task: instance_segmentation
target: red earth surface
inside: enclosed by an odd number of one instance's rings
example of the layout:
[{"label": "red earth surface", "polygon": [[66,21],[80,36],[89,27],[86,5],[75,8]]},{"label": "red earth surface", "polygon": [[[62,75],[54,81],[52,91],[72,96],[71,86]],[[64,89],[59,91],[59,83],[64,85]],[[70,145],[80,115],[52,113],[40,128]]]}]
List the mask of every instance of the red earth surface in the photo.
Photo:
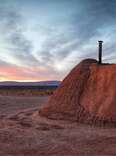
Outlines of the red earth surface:
[{"label": "red earth surface", "polygon": [[59,87],[54,93],[52,97],[49,100],[39,112],[41,116],[45,116],[52,119],[58,119],[75,120],[78,122],[97,124],[111,125],[116,126],[116,65],[114,64],[98,64],[96,60],[92,59],[86,59],[79,63],[68,75],[63,81]]}]

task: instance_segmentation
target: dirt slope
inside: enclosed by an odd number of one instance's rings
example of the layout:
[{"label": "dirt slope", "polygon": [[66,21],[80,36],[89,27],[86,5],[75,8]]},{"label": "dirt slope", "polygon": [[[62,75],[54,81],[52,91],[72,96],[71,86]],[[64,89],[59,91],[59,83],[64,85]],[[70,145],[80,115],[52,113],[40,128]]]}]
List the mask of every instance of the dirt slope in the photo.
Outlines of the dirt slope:
[{"label": "dirt slope", "polygon": [[50,99],[44,106],[42,110],[39,112],[41,116],[45,116],[49,118],[56,119],[63,119],[74,120],[87,123],[93,123],[97,124],[101,123],[106,124],[111,124],[116,125],[116,72],[116,65],[114,64],[106,64],[98,65],[97,61],[93,59],[86,59],[79,63],[69,74],[64,80],[54,94]]}]

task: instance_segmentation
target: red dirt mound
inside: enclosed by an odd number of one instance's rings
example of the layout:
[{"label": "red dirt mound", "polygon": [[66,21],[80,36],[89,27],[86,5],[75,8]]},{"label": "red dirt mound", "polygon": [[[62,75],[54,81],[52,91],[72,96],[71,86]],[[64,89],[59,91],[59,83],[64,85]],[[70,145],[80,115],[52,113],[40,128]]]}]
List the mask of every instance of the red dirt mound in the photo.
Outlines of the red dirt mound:
[{"label": "red dirt mound", "polygon": [[116,125],[116,65],[114,64],[105,64],[99,65],[96,60],[92,59],[86,59],[77,65],[69,74],[63,81],[61,84],[47,103],[40,111],[40,115],[45,116],[52,119],[61,119],[72,120],[87,123],[93,123],[97,124],[98,123],[111,124]]}]

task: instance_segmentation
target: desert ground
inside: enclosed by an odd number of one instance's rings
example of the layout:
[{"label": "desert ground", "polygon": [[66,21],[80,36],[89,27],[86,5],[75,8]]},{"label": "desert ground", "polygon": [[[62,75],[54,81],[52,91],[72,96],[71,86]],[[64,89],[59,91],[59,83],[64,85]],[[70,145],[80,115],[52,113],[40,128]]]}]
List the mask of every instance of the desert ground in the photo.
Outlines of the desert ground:
[{"label": "desert ground", "polygon": [[110,127],[98,127],[92,126],[76,123],[69,121],[59,121],[47,119],[43,117],[40,117],[38,111],[42,106],[51,96],[46,95],[42,96],[14,96],[12,95],[8,96],[4,95],[0,95],[0,156],[116,156],[116,128]]}]

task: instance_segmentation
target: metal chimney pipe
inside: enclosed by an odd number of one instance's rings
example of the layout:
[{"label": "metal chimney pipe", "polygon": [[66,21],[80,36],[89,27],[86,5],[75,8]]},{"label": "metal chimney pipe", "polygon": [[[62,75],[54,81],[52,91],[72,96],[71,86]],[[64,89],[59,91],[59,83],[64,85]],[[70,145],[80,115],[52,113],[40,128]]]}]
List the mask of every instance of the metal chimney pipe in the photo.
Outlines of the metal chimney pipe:
[{"label": "metal chimney pipe", "polygon": [[98,64],[102,64],[102,45],[103,41],[98,41],[99,47],[98,51],[99,50],[98,54],[99,56],[98,55],[99,61],[98,59]]}]

